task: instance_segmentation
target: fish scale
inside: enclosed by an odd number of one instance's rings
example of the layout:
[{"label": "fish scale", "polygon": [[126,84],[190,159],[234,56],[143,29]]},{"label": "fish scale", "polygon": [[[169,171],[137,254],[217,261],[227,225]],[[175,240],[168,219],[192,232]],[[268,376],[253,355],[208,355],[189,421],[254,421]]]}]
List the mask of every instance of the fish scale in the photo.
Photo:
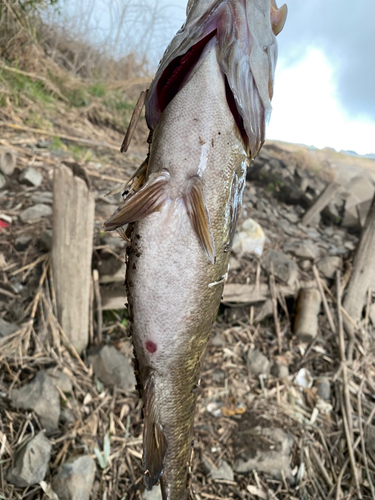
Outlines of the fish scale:
[{"label": "fish scale", "polygon": [[[185,500],[188,496],[188,473],[192,444],[195,407],[202,361],[209,336],[220,304],[233,236],[241,205],[247,165],[259,149],[263,140],[265,123],[270,106],[276,55],[274,31],[279,31],[284,19],[273,0],[212,0],[204,2],[189,2],[187,22],[168,48],[150,89],[146,105],[146,118],[153,133],[147,165],[142,165],[137,189],[128,194],[123,204],[106,223],[105,228],[110,231],[130,222],[131,231],[126,278],[137,377],[144,406],[144,432],[143,455],[145,484],[149,489],[160,480],[163,500]],[[252,67],[238,60],[247,49],[242,43],[252,25]],[[248,117],[249,106],[243,99],[248,95],[251,99],[251,108],[255,117]],[[249,13],[261,20],[254,26],[254,19],[246,20]],[[261,16],[265,11],[268,17],[268,22]],[[240,47],[233,46],[237,36]],[[254,46],[263,47],[259,54]]]}]

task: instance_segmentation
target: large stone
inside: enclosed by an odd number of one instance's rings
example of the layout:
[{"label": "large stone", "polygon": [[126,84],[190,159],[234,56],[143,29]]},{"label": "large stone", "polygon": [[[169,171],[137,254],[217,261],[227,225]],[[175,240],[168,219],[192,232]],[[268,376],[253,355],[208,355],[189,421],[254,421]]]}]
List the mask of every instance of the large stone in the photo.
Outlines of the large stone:
[{"label": "large stone", "polygon": [[375,303],[370,306],[369,315],[369,317],[374,327],[375,327]]},{"label": "large stone", "polygon": [[317,266],[317,267],[320,272],[325,278],[332,279],[334,278],[337,270],[341,268],[342,263],[342,259],[338,256],[327,256],[318,261]]},{"label": "large stone", "polygon": [[254,254],[260,256],[262,255],[265,242],[265,236],[264,232],[262,228],[257,222],[250,218],[247,218],[241,225],[238,232],[236,232],[233,242],[233,252],[238,255],[249,254]]},{"label": "large stone", "polygon": [[162,500],[162,498],[161,489],[159,485],[155,485],[151,490],[145,490],[142,495],[142,500]]},{"label": "large stone", "polygon": [[92,352],[89,356],[89,361],[93,366],[94,372],[97,378],[107,385],[115,385],[126,391],[134,390],[136,382],[133,369],[127,358],[115,348],[111,346],[103,346],[99,352]]},{"label": "large stone", "polygon": [[20,328],[18,325],[5,321],[4,319],[0,317],[0,338],[5,337],[14,333]]},{"label": "large stone", "polygon": [[41,184],[43,180],[43,175],[31,167],[29,167],[22,171],[22,172],[19,177],[20,182],[24,184],[26,184],[30,186],[39,187]]},{"label": "large stone", "polygon": [[296,280],[298,276],[298,268],[295,262],[289,258],[284,254],[278,251],[270,249],[272,250],[268,250],[264,256],[262,263],[263,268],[270,274],[273,266],[273,271],[276,278],[288,285],[293,285]]},{"label": "large stone", "polygon": [[202,459],[203,464],[207,472],[213,480],[214,479],[232,481],[234,480],[234,475],[233,470],[227,462],[222,460],[217,467],[209,457],[203,454]]},{"label": "large stone", "polygon": [[289,253],[297,257],[305,259],[310,259],[314,260],[318,258],[320,254],[320,250],[312,241],[308,240],[293,240],[286,243],[283,248],[284,252]]},{"label": "large stone", "polygon": [[37,484],[44,480],[46,475],[51,453],[52,444],[41,431],[39,434],[32,439],[18,452],[15,460],[15,464],[8,474],[7,479],[10,483],[22,488]]},{"label": "large stone", "polygon": [[72,388],[73,388],[71,379],[70,378],[67,374],[55,368],[51,368],[47,370],[47,372],[54,386],[59,388],[63,393],[67,393],[68,394],[72,392]]},{"label": "large stone", "polygon": [[32,195],[31,199],[33,203],[37,203],[52,204],[53,202],[53,193],[50,191],[39,191],[41,192],[36,192]]},{"label": "large stone", "polygon": [[81,456],[72,462],[66,463],[61,466],[52,481],[52,489],[58,496],[59,500],[89,500],[92,487],[94,482],[96,469],[95,462],[90,456]]},{"label": "large stone", "polygon": [[369,179],[363,176],[357,176],[352,178],[345,187],[346,191],[350,194],[346,201],[346,209],[351,207],[372,199],[374,195],[375,189],[373,182]]},{"label": "large stone", "polygon": [[20,218],[23,223],[29,222],[35,222],[39,220],[43,217],[52,215],[52,208],[48,205],[41,203],[36,204],[24,210],[20,213]]},{"label": "large stone", "polygon": [[[284,477],[291,480],[292,476],[290,465],[290,456],[293,444],[293,439],[282,430],[278,428],[263,428],[259,426],[254,428],[240,430],[239,435],[242,435],[242,439],[236,445],[234,469],[235,473],[247,473],[255,470],[266,474],[277,479],[282,479]],[[248,432],[247,436],[243,433]]]},{"label": "large stone", "polygon": [[248,352],[247,361],[248,366],[250,371],[252,375],[257,376],[263,375],[268,376],[270,369],[270,362],[258,349],[254,349]]},{"label": "large stone", "polygon": [[12,405],[16,408],[27,410],[33,410],[39,418],[42,426],[48,431],[52,431],[58,429],[58,424],[60,412],[60,397],[53,381],[46,371],[43,370],[38,372],[32,382],[19,389],[14,389],[10,395]]}]

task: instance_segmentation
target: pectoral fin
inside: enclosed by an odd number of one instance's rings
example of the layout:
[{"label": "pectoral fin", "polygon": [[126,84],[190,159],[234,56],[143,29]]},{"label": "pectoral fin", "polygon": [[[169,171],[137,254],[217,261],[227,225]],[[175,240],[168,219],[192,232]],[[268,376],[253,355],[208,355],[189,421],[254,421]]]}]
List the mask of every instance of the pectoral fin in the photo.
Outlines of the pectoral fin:
[{"label": "pectoral fin", "polygon": [[145,393],[144,397],[145,403],[144,411],[145,415],[143,447],[144,474],[144,481],[146,486],[149,490],[158,482],[163,471],[164,461],[167,448],[167,443],[166,438],[156,412],[154,397],[154,382],[151,374],[145,385]]},{"label": "pectoral fin", "polygon": [[104,230],[109,231],[114,230],[126,224],[140,220],[152,213],[160,209],[163,204],[167,199],[166,186],[169,180],[169,174],[166,172],[158,174],[152,174],[140,190],[127,197],[123,203],[108,220],[104,225]]},{"label": "pectoral fin", "polygon": [[191,180],[191,184],[188,191],[184,196],[185,205],[192,225],[202,247],[213,265],[215,262],[215,252],[213,238],[211,233],[209,215],[206,207],[201,178],[196,177]]}]

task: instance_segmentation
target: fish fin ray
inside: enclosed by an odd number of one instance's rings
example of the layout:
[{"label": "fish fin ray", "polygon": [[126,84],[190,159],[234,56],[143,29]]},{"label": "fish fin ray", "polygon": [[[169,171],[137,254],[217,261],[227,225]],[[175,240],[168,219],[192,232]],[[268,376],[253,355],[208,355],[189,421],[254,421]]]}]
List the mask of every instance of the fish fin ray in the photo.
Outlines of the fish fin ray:
[{"label": "fish fin ray", "polygon": [[167,199],[166,186],[169,180],[169,174],[165,172],[158,174],[152,174],[140,190],[127,197],[123,203],[104,224],[105,231],[110,231],[122,226],[142,219],[146,217],[150,214],[160,209],[163,204]]},{"label": "fish fin ray", "polygon": [[147,380],[144,389],[145,390],[144,397],[145,402],[144,413],[144,429],[143,444],[144,480],[147,489],[151,489],[159,480],[162,474],[164,465],[164,461],[167,449],[167,441],[162,426],[158,420],[154,399],[154,381],[151,374]]},{"label": "fish fin ray", "polygon": [[187,212],[195,232],[202,247],[212,264],[215,264],[215,252],[214,243],[211,231],[208,211],[207,211],[201,179],[198,177],[193,177],[189,191],[184,196],[184,201],[186,206]]},{"label": "fish fin ray", "polygon": [[148,164],[148,157],[142,162],[142,163],[136,170],[132,175],[126,184],[123,195],[124,195],[127,190],[136,192],[146,183]]}]

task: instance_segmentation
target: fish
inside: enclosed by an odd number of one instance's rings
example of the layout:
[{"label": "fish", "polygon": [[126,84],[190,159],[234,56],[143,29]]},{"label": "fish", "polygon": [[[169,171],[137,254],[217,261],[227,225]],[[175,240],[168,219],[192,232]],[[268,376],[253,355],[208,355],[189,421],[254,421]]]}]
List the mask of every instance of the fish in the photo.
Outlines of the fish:
[{"label": "fish", "polygon": [[126,284],[138,386],[144,404],[143,461],[145,486],[149,490],[160,481],[163,500],[184,500],[188,498],[194,418],[202,361],[222,296],[232,242],[241,206],[247,167],[259,151],[265,139],[265,127],[270,114],[277,54],[276,36],[284,26],[287,10],[285,5],[278,9],[274,0],[188,0],[186,22],[168,45],[146,97],[146,118],[150,133],[150,145],[148,157],[133,177],[126,192],[125,200],[105,224],[105,230],[118,230],[127,224],[126,237],[128,238]]}]

